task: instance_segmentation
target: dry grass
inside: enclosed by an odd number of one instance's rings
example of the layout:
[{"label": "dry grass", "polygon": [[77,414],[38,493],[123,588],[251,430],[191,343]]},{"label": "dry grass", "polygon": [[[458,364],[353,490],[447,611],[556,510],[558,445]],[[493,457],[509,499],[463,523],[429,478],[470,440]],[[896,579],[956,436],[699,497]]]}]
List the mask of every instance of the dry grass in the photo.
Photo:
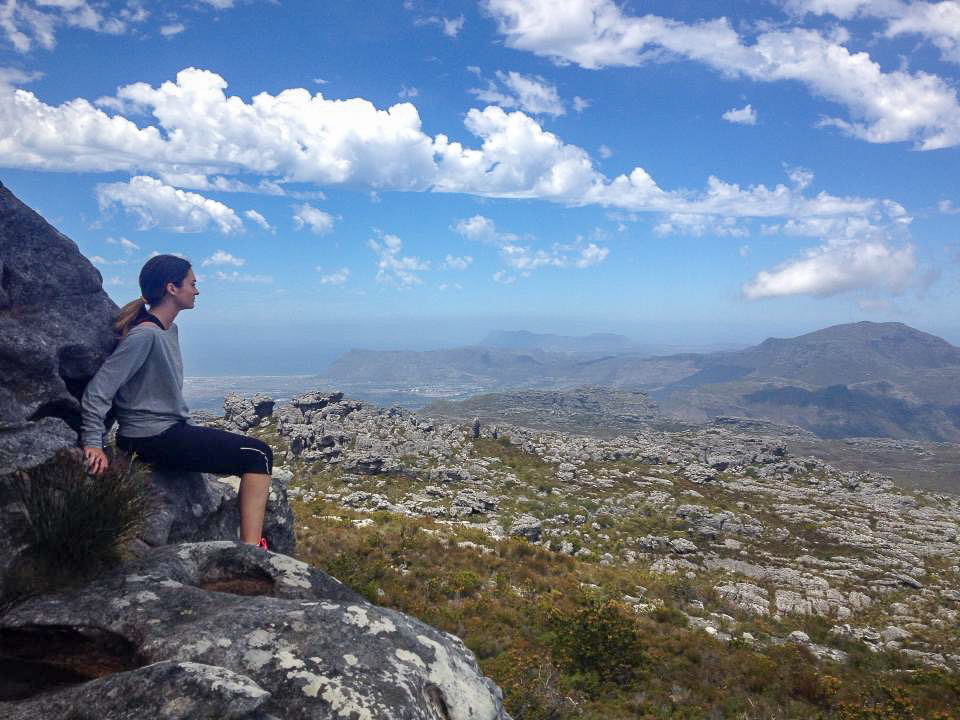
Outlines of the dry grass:
[{"label": "dry grass", "polygon": [[[681,610],[690,599],[704,602],[708,611],[724,611],[711,590],[716,578],[654,575],[634,567],[596,565],[514,539],[496,542],[469,528],[382,513],[364,514],[321,503],[295,505],[301,558],[330,573],[377,604],[394,607],[459,637],[476,653],[482,669],[503,688],[507,709],[516,720],[558,720],[562,718],[816,718],[850,720],[913,720],[956,717],[954,709],[960,702],[960,685],[941,674],[913,666],[901,656],[869,653],[861,644],[850,644],[851,662],[845,665],[817,660],[796,645],[751,646],[739,640],[725,643],[689,626]],[[827,628],[812,620],[762,618],[749,626],[758,637],[781,636],[800,627],[819,637]],[[641,616],[621,603],[623,594],[643,594],[646,601],[662,601],[663,609]],[[376,524],[357,529],[350,519],[372,516]],[[466,540],[488,547],[490,551],[459,544]],[[313,516],[334,515],[343,520],[319,519]]]}]

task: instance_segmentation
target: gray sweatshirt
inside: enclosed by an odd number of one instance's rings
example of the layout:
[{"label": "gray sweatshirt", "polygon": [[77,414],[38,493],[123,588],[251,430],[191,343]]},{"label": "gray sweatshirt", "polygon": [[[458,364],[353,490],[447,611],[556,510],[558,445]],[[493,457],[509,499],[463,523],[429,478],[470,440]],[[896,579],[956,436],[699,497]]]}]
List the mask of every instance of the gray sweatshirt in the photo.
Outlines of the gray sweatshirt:
[{"label": "gray sweatshirt", "polygon": [[106,416],[112,405],[116,406],[119,434],[128,437],[145,437],[158,434],[179,422],[189,420],[189,411],[182,397],[183,371],[177,324],[165,330],[150,322],[143,322],[131,328],[86,387],[82,400],[82,421],[81,440],[84,447],[103,447]]}]

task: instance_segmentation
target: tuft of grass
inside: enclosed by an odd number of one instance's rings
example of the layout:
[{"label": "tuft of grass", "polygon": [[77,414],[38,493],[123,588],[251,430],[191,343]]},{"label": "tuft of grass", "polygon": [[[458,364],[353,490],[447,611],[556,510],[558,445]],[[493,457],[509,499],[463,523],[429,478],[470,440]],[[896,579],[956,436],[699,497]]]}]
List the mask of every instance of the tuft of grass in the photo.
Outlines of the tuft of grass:
[{"label": "tuft of grass", "polygon": [[15,474],[12,482],[15,495],[22,507],[23,521],[20,531],[20,544],[24,547],[8,569],[0,596],[0,610],[29,596],[71,586],[86,581],[122,560],[129,544],[142,530],[153,505],[148,467],[120,454],[101,476],[88,476],[79,453],[64,450],[44,464]]}]

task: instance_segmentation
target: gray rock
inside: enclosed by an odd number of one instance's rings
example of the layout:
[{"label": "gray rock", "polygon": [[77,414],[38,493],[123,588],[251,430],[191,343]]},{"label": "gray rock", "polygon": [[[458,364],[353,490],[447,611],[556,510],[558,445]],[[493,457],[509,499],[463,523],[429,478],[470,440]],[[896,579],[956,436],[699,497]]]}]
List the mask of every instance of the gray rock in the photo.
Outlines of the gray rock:
[{"label": "gray rock", "polygon": [[223,403],[224,411],[222,426],[230,430],[242,432],[259,425],[260,420],[255,411],[251,401],[236,393],[229,393],[225,398]]},{"label": "gray rock", "polygon": [[541,539],[542,526],[541,522],[535,517],[528,515],[521,515],[514,520],[509,531],[510,535],[518,537],[522,537],[532,542],[537,542]]},{"label": "gray rock", "polygon": [[897,582],[908,587],[916,589],[923,589],[923,584],[914,577],[905,573],[898,573],[893,576]]},{"label": "gray rock", "polygon": [[0,394],[0,475],[42,463],[62,448],[75,443],[80,424],[80,398],[86,384],[116,344],[111,327],[117,308],[102,289],[102,278],[94,266],[80,254],[76,244],[27,207],[0,183]]},{"label": "gray rock", "polygon": [[[141,539],[148,545],[154,547],[172,543],[230,539],[238,539],[240,523],[238,494],[240,478],[234,477],[219,478],[202,473],[182,473],[154,470],[151,477],[151,484],[157,496],[157,503]],[[288,501],[287,482],[275,476],[271,483],[264,520],[263,534],[267,539],[270,549],[287,554],[293,554],[295,547],[293,514]]]},{"label": "gray rock", "polygon": [[496,509],[499,503],[498,499],[488,494],[473,488],[468,488],[458,492],[451,502],[451,511],[454,507],[468,510],[467,514],[481,514]]},{"label": "gray rock", "polygon": [[898,642],[910,639],[911,637],[911,633],[904,629],[893,625],[889,625],[880,633],[881,639],[885,642]]},{"label": "gray rock", "polygon": [[387,461],[383,456],[373,452],[366,452],[356,454],[343,463],[344,470],[360,474],[369,475],[375,475],[384,472],[386,467]]},{"label": "gray rock", "polygon": [[714,589],[719,597],[750,613],[758,615],[769,615],[769,609],[768,590],[751,583],[741,582],[734,582],[716,586]]},{"label": "gray rock", "polygon": [[667,543],[673,552],[681,555],[695,553],[699,550],[696,545],[690,541],[683,538],[674,538]]},{"label": "gray rock", "polygon": [[301,411],[307,420],[315,412],[331,404],[339,402],[343,399],[343,392],[326,393],[319,391],[314,391],[294,397],[290,403]]},{"label": "gray rock", "polygon": [[[497,685],[481,674],[472,653],[454,636],[443,633],[403,613],[369,604],[333,578],[291,558],[229,541],[168,546],[152,550],[136,564],[72,593],[34,598],[14,608],[0,620],[0,645],[9,653],[7,639],[26,632],[34,634],[33,657],[43,659],[44,647],[58,637],[63,644],[65,627],[112,636],[129,648],[141,669],[91,682],[0,705],[0,716],[54,720],[67,702],[92,698],[94,703],[105,693],[104,686],[116,688],[114,712],[103,717],[133,718],[142,695],[153,688],[151,703],[171,714],[157,717],[255,717],[238,714],[255,706],[285,720],[344,717],[370,718],[401,717],[416,720],[508,720]],[[140,682],[136,674],[153,671],[168,679],[160,683]],[[199,704],[194,715],[170,711],[187,701]],[[151,670],[166,662],[169,669]],[[265,701],[256,688],[270,694]]]},{"label": "gray rock", "polygon": [[248,677],[221,667],[193,662],[162,661],[134,670],[113,674],[56,692],[13,704],[0,703],[8,706],[8,720],[38,720],[75,717],[77,708],[90,708],[97,717],[114,719],[150,717],[159,720],[190,720],[197,718],[247,719],[270,698],[270,694]]},{"label": "gray rock", "polygon": [[251,428],[259,426],[263,420],[271,416],[274,408],[274,401],[267,395],[259,393],[248,399],[236,393],[229,393],[224,400],[224,413],[222,425],[228,429],[243,432]]}]

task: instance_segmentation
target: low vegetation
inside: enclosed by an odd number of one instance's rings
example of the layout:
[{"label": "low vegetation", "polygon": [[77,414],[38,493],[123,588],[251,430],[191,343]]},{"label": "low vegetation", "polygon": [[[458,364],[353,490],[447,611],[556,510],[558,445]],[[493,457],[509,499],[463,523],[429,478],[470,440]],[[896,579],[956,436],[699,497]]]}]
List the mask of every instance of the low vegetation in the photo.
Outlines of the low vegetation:
[{"label": "low vegetation", "polygon": [[[849,643],[850,661],[844,664],[818,660],[798,644],[752,645],[740,639],[722,641],[688,624],[688,616],[678,609],[702,601],[705,613],[732,611],[717,602],[711,587],[714,578],[655,575],[635,567],[606,566],[560,554],[515,538],[496,541],[470,526],[389,514],[352,512],[321,500],[295,504],[301,558],[326,571],[376,603],[407,612],[462,639],[477,656],[482,669],[504,689],[506,708],[516,720],[643,718],[813,718],[844,720],[950,720],[960,705],[960,682],[951,674],[916,665],[900,655],[870,652],[861,644]],[[818,618],[786,620],[740,618],[758,637],[803,628],[813,636],[826,632]],[[636,609],[623,601],[625,595],[638,598]],[[368,517],[374,521],[359,528],[353,521]]]},{"label": "low vegetation", "polygon": [[89,477],[78,454],[71,451],[63,451],[46,463],[13,476],[13,488],[24,509],[19,531],[23,547],[5,576],[0,598],[0,609],[28,596],[84,582],[121,560],[130,541],[141,531],[150,511],[152,501],[146,467],[120,455],[101,476]]}]

